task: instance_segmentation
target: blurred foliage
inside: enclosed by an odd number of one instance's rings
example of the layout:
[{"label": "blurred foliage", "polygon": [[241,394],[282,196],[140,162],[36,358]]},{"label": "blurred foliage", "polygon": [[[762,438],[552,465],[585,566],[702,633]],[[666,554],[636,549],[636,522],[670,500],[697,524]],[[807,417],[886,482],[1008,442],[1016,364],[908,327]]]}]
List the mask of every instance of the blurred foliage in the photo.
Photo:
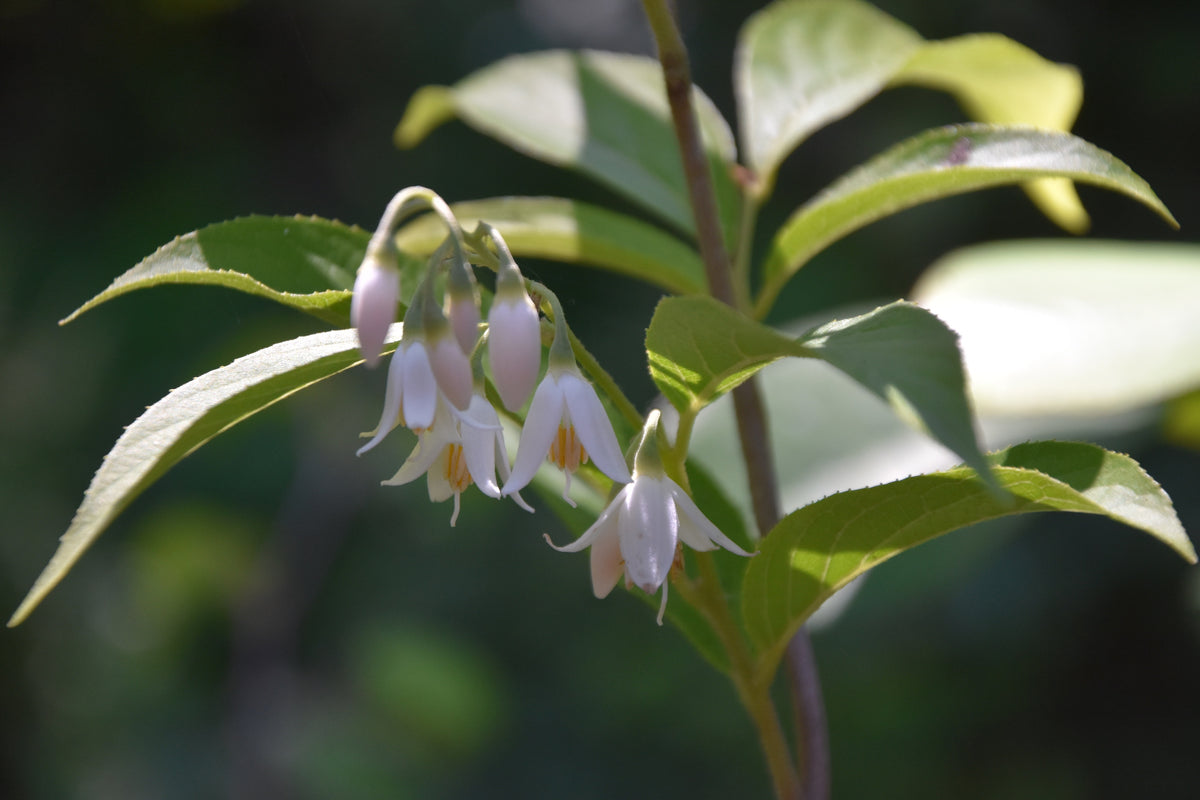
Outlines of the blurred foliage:
[{"label": "blurred foliage", "polygon": [[[538,535],[554,522],[466,499],[458,528],[447,528],[449,508],[427,504],[421,487],[377,489],[405,455],[401,444],[355,461],[356,435],[377,417],[381,375],[360,370],[275,408],[186,461],[138,502],[48,603],[0,646],[0,796],[18,798],[763,796],[767,790],[754,737],[722,679],[632,597],[594,602],[583,563],[549,551]],[[161,289],[127,298],[60,329],[54,323],[164,242],[209,223],[249,214],[318,214],[371,228],[396,187],[426,183],[453,201],[505,193],[568,194],[622,208],[607,191],[514,154],[454,123],[410,153],[393,150],[390,133],[417,85],[450,82],[508,53],[579,45],[647,52],[651,43],[634,0],[260,2],[18,0],[0,5],[0,175],[0,500],[7,513],[0,544],[0,596],[12,610],[50,553],[100,458],[128,422],[166,390],[251,348],[318,329],[308,318],[217,289]],[[1192,798],[1200,702],[1200,580],[1166,549],[1092,520],[1058,515],[1035,525],[950,537],[880,568],[838,623],[815,636],[830,711],[837,797]],[[1075,130],[1143,174],[1196,240],[1195,142],[1200,136],[1200,6],[1173,4],[881,1],[879,5],[929,38],[993,30],[1082,69],[1088,93]],[[919,271],[953,247],[986,239],[1057,235],[1017,190],[1002,190],[917,208],[836,244],[784,293],[790,315],[906,292]],[[772,231],[801,199],[895,140],[961,116],[948,97],[901,88],[815,136],[784,168],[760,231]],[[656,295],[627,281],[533,262],[531,276],[590,301],[568,310],[577,332],[641,402],[653,391],[637,353]],[[737,26],[759,3],[700,1],[680,4],[699,83],[730,117],[729,54]],[[1172,495],[1187,529],[1200,530],[1196,455],[1146,435],[1122,442]],[[1171,238],[1158,221],[1117,197],[1083,189],[1096,233],[1106,238]],[[1097,544],[1067,582],[1045,581],[1085,525]]]}]

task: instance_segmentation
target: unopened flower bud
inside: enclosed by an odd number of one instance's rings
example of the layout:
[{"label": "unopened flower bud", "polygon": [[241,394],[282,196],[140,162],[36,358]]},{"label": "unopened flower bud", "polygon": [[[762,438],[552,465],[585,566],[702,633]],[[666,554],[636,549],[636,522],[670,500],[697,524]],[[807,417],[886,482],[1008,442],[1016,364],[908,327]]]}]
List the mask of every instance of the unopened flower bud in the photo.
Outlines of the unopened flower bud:
[{"label": "unopened flower bud", "polygon": [[396,268],[383,264],[376,256],[368,256],[357,272],[351,303],[351,323],[358,331],[360,350],[368,366],[374,366],[378,361],[389,327],[394,320],[400,292],[400,276]]},{"label": "unopened flower bud", "polygon": [[447,327],[442,333],[432,333],[426,343],[429,352],[430,364],[438,386],[450,402],[459,410],[465,410],[469,405],[473,390],[473,378],[469,360]]},{"label": "unopened flower bud", "polygon": [[538,312],[525,289],[524,280],[515,266],[503,269],[498,273],[495,297],[489,313],[488,350],[495,386],[506,408],[514,412],[523,406],[536,384],[541,362],[541,342]]},{"label": "unopened flower bud", "polygon": [[454,269],[451,273],[447,288],[446,313],[454,333],[455,338],[464,353],[469,356],[473,351],[479,335],[479,324],[481,320],[478,297],[473,282],[466,278],[462,278],[460,270]]}]

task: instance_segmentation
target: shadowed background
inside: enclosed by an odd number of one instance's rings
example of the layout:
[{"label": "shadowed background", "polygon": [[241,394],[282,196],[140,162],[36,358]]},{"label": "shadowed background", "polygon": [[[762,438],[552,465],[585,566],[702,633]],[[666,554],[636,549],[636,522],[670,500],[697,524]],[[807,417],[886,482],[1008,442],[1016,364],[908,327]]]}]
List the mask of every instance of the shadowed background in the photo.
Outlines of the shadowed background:
[{"label": "shadowed background", "polygon": [[[377,421],[384,373],[356,370],[282,403],[203,448],[133,504],[32,618],[0,644],[0,797],[27,798],[747,797],[769,793],[752,730],[723,679],[629,594],[593,600],[585,561],[549,551],[539,534],[566,535],[545,509],[535,517],[467,493],[458,527],[416,487],[378,488],[408,452],[401,437],[355,460],[356,435]],[[451,82],[506,54],[560,46],[651,52],[638,3],[621,0],[255,2],[251,0],[4,0],[0,5],[0,308],[0,606],[13,610],[50,555],[94,471],[122,428],[170,388],[254,348],[320,329],[307,317],[216,288],[161,288],[120,299],[61,329],[55,323],[165,241],[209,223],[251,213],[323,215],[371,229],[396,189],[424,183],[452,201],[506,194],[569,194],[620,208],[608,192],[516,154],[453,122],[410,153],[393,149],[390,132],[418,85]],[[1011,530],[954,535],[881,567],[839,621],[815,635],[831,719],[836,797],[1192,798],[1200,733],[1200,581],[1165,547],[1096,519],[1057,515]],[[1178,235],[1129,199],[1081,188],[1098,237],[1196,241],[1200,9],[1180,4],[883,1],[880,6],[930,39],[995,30],[1083,71],[1086,96],[1076,133],[1119,156],[1147,179],[1184,226]],[[783,295],[791,315],[906,293],[920,270],[955,246],[992,239],[1057,235],[1016,189],[1003,189],[937,202],[874,225],[829,249]],[[786,163],[758,230],[771,231],[798,204],[849,167],[916,131],[963,118],[949,97],[903,88],[817,134]],[[640,343],[657,295],[626,280],[532,261],[528,272],[581,301],[566,308],[579,334],[642,404],[652,397]],[[733,120],[730,61],[738,25],[759,3],[682,2],[696,80]],[[1175,499],[1185,528],[1200,531],[1196,454],[1148,432],[1120,440]]]}]

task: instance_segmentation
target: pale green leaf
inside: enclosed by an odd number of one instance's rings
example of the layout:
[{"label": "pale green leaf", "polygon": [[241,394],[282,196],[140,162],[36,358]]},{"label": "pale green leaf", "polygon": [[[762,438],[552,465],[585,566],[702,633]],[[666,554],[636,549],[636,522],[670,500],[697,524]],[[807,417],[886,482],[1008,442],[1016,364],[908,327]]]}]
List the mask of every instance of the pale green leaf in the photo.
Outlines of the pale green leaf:
[{"label": "pale green leaf", "polygon": [[[893,85],[915,84],[945,91],[953,95],[971,118],[984,123],[1028,125],[1049,130],[1070,131],[1084,99],[1082,79],[1074,67],[1049,61],[1028,48],[999,34],[976,34],[923,44],[893,78]],[[1070,181],[1065,179],[1042,179],[1023,186],[1047,216],[1067,230],[1081,234],[1087,228],[1088,218]]]},{"label": "pale green leaf", "polygon": [[693,414],[773,361],[788,356],[823,359],[887,402],[908,424],[931,435],[986,477],[986,463],[977,443],[956,334],[931,313],[910,303],[898,302],[856,317],[819,326],[795,340],[708,297],[667,298],[659,303],[647,332],[646,345],[651,377],[666,397],[680,412]]},{"label": "pale green leaf", "polygon": [[444,86],[430,85],[419,89],[410,100],[403,119],[394,132],[394,141],[397,147],[408,149],[415,146],[429,135],[432,131],[454,118],[456,113],[453,89]]},{"label": "pale green leaf", "polygon": [[973,396],[980,413],[1090,415],[1122,411],[1168,399],[1200,385],[1200,249],[1197,245],[1090,241],[1023,241],[984,245],[955,252],[930,267],[914,289],[912,298],[933,311],[960,334]]},{"label": "pale green leaf", "polygon": [[870,5],[854,0],[786,0],[771,4],[748,19],[740,34],[735,65],[735,86],[738,97],[740,133],[747,163],[767,185],[772,184],[775,171],[788,154],[815,130],[853,111],[882,90],[923,42],[913,30]]},{"label": "pale green leaf", "polygon": [[800,337],[799,342],[807,351],[833,365],[891,405],[898,415],[912,426],[929,433],[987,479],[987,465],[977,440],[971,407],[967,399],[962,361],[956,333],[929,311],[907,302],[897,302],[860,316],[828,323]]},{"label": "pale green leaf", "polygon": [[903,142],[842,177],[794,213],[774,237],[764,270],[764,285],[755,306],[759,316],[765,316],[785,283],[801,266],[830,243],[878,219],[931,200],[1000,185],[1019,183],[1037,177],[1058,176],[1120,192],[1148,206],[1174,225],[1174,219],[1145,181],[1112,155],[1070,134],[1029,129],[972,124],[933,129]]},{"label": "pale green leaf", "polygon": [[363,257],[369,235],[361,229],[314,217],[275,217],[251,216],[211,225],[175,239],[114,280],[110,286],[61,321],[64,325],[95,306],[132,291],[155,286],[177,284],[214,285],[261,296],[308,313],[340,327],[348,324],[350,297],[356,271]]},{"label": "pale green leaf", "polygon": [[651,377],[670,402],[682,412],[697,412],[718,396],[735,387],[763,366],[788,355],[805,356],[810,354],[790,338],[709,297],[696,296],[663,299],[657,306],[646,335],[646,345]]},{"label": "pale green leaf", "polygon": [[[705,284],[703,267],[696,252],[674,236],[634,218],[578,201],[551,197],[502,197],[454,204],[452,209],[464,228],[470,231],[478,220],[486,221],[498,229],[515,256],[540,258],[599,267],[654,284],[672,293],[689,294],[703,291]],[[435,217],[426,215],[403,227],[397,238],[400,248],[412,253],[432,253],[445,237],[445,226]]]},{"label": "pale green leaf", "polygon": [[[94,541],[133,499],[164,474],[170,467],[214,437],[261,410],[298,391],[361,362],[354,330],[338,330],[309,335],[267,347],[189,381],[154,404],[125,430],[96,473],[58,549],[8,623],[10,627],[21,623],[61,580]],[[401,325],[393,326],[387,341],[394,343],[400,339]]]},{"label": "pale green leaf", "polygon": [[[655,59],[618,53],[550,51],[508,57],[468,76],[449,90],[455,114],[465,123],[533,158],[579,171],[685,231],[692,232],[694,227],[680,155],[671,123],[661,67]],[[726,236],[736,230],[740,193],[728,171],[736,159],[732,133],[713,104],[698,88],[693,95],[703,138],[710,155],[713,177]],[[413,146],[446,115],[446,97],[419,91],[399,125],[398,137],[405,146]]]},{"label": "pale green leaf", "polygon": [[1102,515],[1151,534],[1193,563],[1197,558],[1166,494],[1131,458],[1089,444],[1043,442],[1020,445],[990,456],[995,477],[1012,496],[1001,500],[984,489],[970,470],[960,468],[836,494],[789,514],[761,543],[758,554],[749,565],[743,587],[743,614],[748,634],[762,654],[763,673],[770,674],[792,634],[833,593],[870,568],[906,550],[948,532],[989,519],[1028,512],[1058,510]]}]

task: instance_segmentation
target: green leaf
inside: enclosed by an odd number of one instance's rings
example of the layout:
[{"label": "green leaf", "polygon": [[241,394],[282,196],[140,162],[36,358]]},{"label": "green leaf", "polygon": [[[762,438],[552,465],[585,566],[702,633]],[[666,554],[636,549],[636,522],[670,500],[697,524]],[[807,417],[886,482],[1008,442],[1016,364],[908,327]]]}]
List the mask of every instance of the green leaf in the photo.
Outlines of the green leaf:
[{"label": "green leaf", "polygon": [[696,296],[663,299],[657,306],[646,335],[646,346],[651,377],[666,397],[680,412],[695,413],[721,394],[732,389],[764,366],[784,356],[805,356],[810,354],[787,336],[752,320],[728,306],[708,297]]},{"label": "green leaf", "polygon": [[[1083,98],[1082,78],[1074,67],[1048,61],[1023,45],[999,34],[977,34],[924,44],[893,78],[893,85],[913,84],[946,91],[953,95],[971,118],[981,122],[1009,125],[1020,124],[1056,131],[1069,131],[1076,120]],[[1088,227],[1088,218],[1070,181],[1063,179],[1042,179],[1024,185],[1026,190],[1047,216],[1070,232],[1081,233]]]},{"label": "green leaf", "polygon": [[981,521],[1022,513],[1056,510],[1102,515],[1151,534],[1194,564],[1196,555],[1165,492],[1130,458],[1087,443],[1041,442],[1022,445],[989,456],[996,477],[1012,497],[1002,501],[984,489],[969,470],[961,468],[836,494],[789,514],[760,544],[760,550],[747,569],[743,590],[743,612],[748,634],[763,655],[762,666],[773,670],[789,638],[830,595],[875,565],[937,536]]},{"label": "green leaf", "polygon": [[456,112],[455,108],[454,91],[448,87],[433,85],[429,85],[419,89],[410,100],[403,119],[394,131],[394,141],[397,147],[406,149],[416,146],[434,130],[454,118]]},{"label": "green leaf", "polygon": [[[498,228],[514,255],[589,265],[606,269],[654,284],[672,293],[689,294],[703,291],[705,284],[703,266],[694,250],[666,232],[631,217],[578,201],[548,197],[503,197],[455,204],[451,208],[467,231],[480,219]],[[445,237],[445,226],[435,217],[426,215],[403,227],[396,239],[400,247],[412,253],[432,253]]]},{"label": "green leaf", "polygon": [[[362,362],[354,330],[339,330],[310,335],[273,345],[198,377],[177,388],[156,403],[125,430],[96,473],[57,550],[7,625],[19,625],[60,581],[118,514],[136,497],[176,463],[219,434],[261,410],[298,391]],[[400,339],[401,325],[393,326],[387,341],[394,343]]]},{"label": "green leaf", "polygon": [[988,466],[977,441],[971,408],[966,397],[965,379],[957,334],[930,312],[911,303],[897,302],[860,316],[831,322],[814,329],[800,338],[798,343],[813,355],[826,361],[890,404],[900,417],[914,427],[927,432],[955,453],[988,481]]},{"label": "green leaf", "polygon": [[738,97],[740,132],[747,162],[767,186],[772,185],[775,172],[790,151],[817,129],[848,114],[882,90],[923,42],[910,28],[868,4],[850,0],[789,0],[771,4],[748,19],[740,34],[735,66],[735,86]]},{"label": "green leaf", "polygon": [[982,245],[953,253],[931,266],[913,290],[913,298],[934,312],[960,334],[975,403],[981,413],[1085,415],[1119,412],[1168,399],[1200,385],[1200,319],[1196,301],[1200,294],[1200,249],[1197,245],[1090,241],[1024,241]]},{"label": "green leaf", "polygon": [[[692,233],[694,227],[680,155],[671,123],[661,68],[655,59],[618,53],[550,51],[509,57],[472,74],[448,90],[455,114],[466,124],[538,160],[577,170],[681,229]],[[736,231],[741,196],[728,170],[736,159],[732,133],[713,104],[698,88],[693,95],[703,137],[710,156],[713,177],[727,239]],[[447,116],[448,99],[436,90],[424,90],[416,95],[398,126],[397,139],[403,146],[413,146]]]},{"label": "green leaf", "polygon": [[1037,177],[1058,176],[1120,192],[1148,206],[1176,226],[1175,220],[1143,179],[1110,154],[1070,134],[975,124],[932,129],[905,141],[845,175],[795,212],[776,234],[764,268],[764,284],[756,305],[757,316],[765,316],[786,281],[808,260],[832,242],[876,220],[924,202],[989,187],[1018,183]]},{"label": "green leaf", "polygon": [[261,296],[311,314],[335,325],[348,326],[350,297],[356,271],[363,258],[369,235],[361,229],[314,217],[275,217],[251,216],[214,224],[175,239],[114,280],[111,285],[60,322],[64,325],[95,306],[134,290],[169,284],[215,285]]},{"label": "green leaf", "polygon": [[897,302],[863,315],[822,325],[794,340],[708,297],[665,298],[657,307],[647,332],[646,343],[651,378],[679,412],[693,414],[773,361],[788,356],[823,359],[890,404],[902,419],[941,442],[987,479],[987,465],[976,439],[956,334],[931,313],[910,303]]}]

